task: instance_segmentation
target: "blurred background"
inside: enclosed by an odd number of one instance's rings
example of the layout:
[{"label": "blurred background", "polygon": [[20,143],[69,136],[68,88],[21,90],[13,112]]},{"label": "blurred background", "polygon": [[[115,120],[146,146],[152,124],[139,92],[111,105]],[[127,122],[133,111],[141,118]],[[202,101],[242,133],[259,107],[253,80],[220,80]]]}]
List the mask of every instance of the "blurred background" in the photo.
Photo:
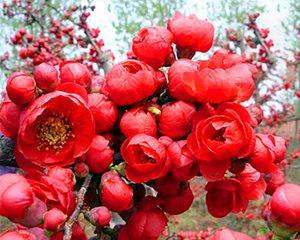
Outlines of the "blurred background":
[{"label": "blurred background", "polygon": [[[143,26],[158,25],[166,26],[168,20],[177,9],[185,15],[194,14],[201,19],[209,19],[215,26],[215,45],[208,53],[196,55],[194,59],[206,59],[217,49],[224,48],[231,52],[245,55],[249,61],[257,66],[258,72],[254,97],[244,105],[260,105],[264,111],[264,117],[259,131],[265,132],[269,131],[284,136],[289,144],[289,149],[285,169],[288,181],[300,183],[299,139],[300,135],[300,73],[299,68],[300,52],[300,0],[254,0],[250,1],[242,0],[96,0],[83,1],[61,0],[19,0],[7,1],[1,0],[0,31],[0,89],[4,89],[7,77],[12,71],[19,70],[31,72],[34,65],[44,61],[51,62],[55,65],[66,59],[76,59],[85,63],[96,74],[103,74],[107,69],[107,63],[117,62],[128,58],[133,35]],[[194,192],[200,197],[195,201],[192,209],[183,215],[172,217],[169,232],[174,232],[192,230],[198,232],[210,226],[218,227],[224,225],[255,235],[257,231],[264,231],[266,227],[260,217],[261,202],[254,202],[245,214],[232,215],[224,220],[218,220],[208,215],[203,200],[203,191],[201,182],[196,179],[193,183]]]}]

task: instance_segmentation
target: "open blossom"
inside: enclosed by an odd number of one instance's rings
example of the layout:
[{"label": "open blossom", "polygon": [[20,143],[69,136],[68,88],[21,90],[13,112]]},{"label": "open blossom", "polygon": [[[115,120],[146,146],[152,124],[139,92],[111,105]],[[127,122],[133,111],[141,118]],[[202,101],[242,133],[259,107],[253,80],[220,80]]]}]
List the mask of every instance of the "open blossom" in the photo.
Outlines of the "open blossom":
[{"label": "open blossom", "polygon": [[157,87],[157,82],[154,70],[149,66],[140,61],[134,60],[126,60],[113,66],[109,71],[106,76],[106,89],[110,97],[115,104],[120,105],[130,105],[141,101],[151,96],[155,91]]},{"label": "open blossom", "polygon": [[75,94],[67,93],[60,91],[55,91],[44,95],[35,100],[24,112],[21,119],[17,140],[17,150],[29,161],[38,166],[65,166],[74,163],[74,159],[84,154],[88,149],[94,136],[95,132],[94,120],[92,114],[82,99]]},{"label": "open blossom", "polygon": [[164,65],[167,59],[172,52],[172,47],[171,45],[173,41],[173,35],[167,28],[163,27],[158,27],[154,26],[152,27],[142,28],[138,33],[133,39],[132,45],[132,49],[134,53],[138,58],[140,60],[148,64],[154,68],[158,68]]},{"label": "open blossom", "polygon": [[199,20],[196,15],[183,16],[180,12],[176,12],[172,19],[168,19],[168,29],[173,33],[174,37],[174,41],[178,48],[186,48],[190,49],[194,51],[207,52],[211,47],[213,43],[214,35],[214,28],[212,24],[206,20]]},{"label": "open blossom", "polygon": [[121,154],[126,164],[125,172],[127,177],[131,180],[137,183],[141,183],[164,176],[170,168],[170,162],[166,156],[166,150],[164,146],[155,138],[151,136],[144,134],[138,134],[128,139],[121,145]]}]

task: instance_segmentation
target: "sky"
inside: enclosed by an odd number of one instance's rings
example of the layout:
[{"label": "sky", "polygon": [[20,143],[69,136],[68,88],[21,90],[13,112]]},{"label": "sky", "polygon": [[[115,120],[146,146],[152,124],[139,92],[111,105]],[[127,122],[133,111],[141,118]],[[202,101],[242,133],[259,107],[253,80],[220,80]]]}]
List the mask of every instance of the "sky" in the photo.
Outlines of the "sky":
[{"label": "sky", "polygon": [[[264,28],[269,26],[270,32],[270,37],[274,42],[276,47],[280,49],[284,47],[285,41],[285,36],[284,29],[280,24],[282,20],[286,17],[288,13],[286,7],[288,1],[280,0],[258,0],[258,3],[266,6],[266,12],[261,15],[258,20],[259,25]],[[107,7],[110,1],[111,0],[96,0],[95,3],[96,9],[92,14],[90,18],[90,24],[94,27],[100,27],[101,31],[101,35],[105,41],[106,47],[112,49],[116,56],[116,61],[123,59],[124,57],[119,55],[115,40],[116,34],[112,25],[112,21],[117,17],[112,13],[109,12]],[[187,4],[184,6],[183,11],[189,14],[196,14],[199,18],[203,19],[208,18],[206,8],[206,3],[213,0],[187,0]],[[277,3],[280,3],[280,14],[277,10]],[[219,23],[220,25],[223,23]]]}]

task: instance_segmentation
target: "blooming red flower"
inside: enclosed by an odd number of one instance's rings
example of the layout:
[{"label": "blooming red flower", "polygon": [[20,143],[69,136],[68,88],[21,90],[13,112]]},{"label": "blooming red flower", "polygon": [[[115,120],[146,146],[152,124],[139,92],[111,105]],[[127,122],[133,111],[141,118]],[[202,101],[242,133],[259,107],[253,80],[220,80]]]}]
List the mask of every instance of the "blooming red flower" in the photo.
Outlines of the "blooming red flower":
[{"label": "blooming red flower", "polygon": [[183,16],[180,12],[176,12],[173,18],[168,20],[167,26],[169,30],[173,33],[174,37],[174,42],[176,43],[177,47],[182,49],[186,48],[190,49],[194,51],[207,52],[211,47],[213,43],[214,35],[214,28],[212,24],[206,20],[199,20],[195,15]]},{"label": "blooming red flower", "polygon": [[52,208],[52,209],[48,211],[44,214],[44,218],[43,227],[48,230],[51,231],[57,231],[65,222],[67,218],[67,215],[66,215],[60,210],[56,208]]},{"label": "blooming red flower", "polygon": [[132,49],[134,53],[138,58],[140,60],[148,64],[156,69],[163,66],[168,58],[172,52],[172,47],[171,45],[173,41],[173,35],[167,28],[163,27],[158,27],[154,26],[152,27],[142,28],[138,33],[133,39],[132,44]]},{"label": "blooming red flower", "polygon": [[96,173],[101,173],[105,171],[113,161],[113,156],[114,152],[109,146],[109,141],[102,136],[98,135],[96,135],[93,140],[88,152],[87,151],[86,158],[86,163],[88,166],[91,172]]},{"label": "blooming red flower", "polygon": [[68,82],[73,82],[81,85],[86,88],[89,88],[90,86],[91,81],[91,77],[90,73],[88,69],[85,65],[75,61],[66,61],[61,63],[60,62],[59,69],[60,73],[59,78],[60,76],[61,83]]},{"label": "blooming red flower", "polygon": [[20,121],[20,126],[17,139],[17,150],[29,161],[39,166],[64,166],[72,164],[75,158],[84,154],[88,149],[95,134],[94,121],[92,114],[85,103],[78,95],[59,91],[55,91],[44,95],[35,100],[24,112]]},{"label": "blooming red flower", "polygon": [[8,79],[6,89],[8,96],[12,102],[13,102],[18,105],[25,105],[32,101],[34,99],[36,90],[36,84],[33,78],[28,75],[24,73],[18,72],[14,72],[16,73],[11,74]]},{"label": "blooming red flower", "polygon": [[44,91],[48,92],[54,90],[58,84],[59,80],[58,76],[58,72],[57,69],[53,66],[49,64],[45,63],[41,63],[41,64],[35,67],[34,70],[34,78],[36,82],[38,87]]},{"label": "blooming red flower", "polygon": [[20,219],[24,217],[27,209],[33,204],[34,200],[34,194],[29,183],[27,181],[23,176],[16,174],[5,174],[0,176],[0,215],[4,216],[12,220]]},{"label": "blooming red flower", "polygon": [[88,105],[93,114],[95,120],[96,130],[99,133],[110,131],[114,125],[117,119],[118,115],[118,110],[115,104],[111,101],[104,95],[99,93],[88,94]]},{"label": "blooming red flower", "polygon": [[107,226],[111,220],[112,216],[111,212],[105,207],[103,206],[99,207],[98,207],[91,209],[91,211],[89,213],[89,220],[96,226]]},{"label": "blooming red flower", "polygon": [[236,213],[246,210],[248,204],[248,200],[243,196],[242,191],[242,187],[239,181],[235,179],[226,179],[222,180],[213,182],[208,182],[205,188],[207,191],[206,200],[206,204],[209,212],[213,217],[221,218],[225,216],[231,212]]},{"label": "blooming red flower", "polygon": [[126,137],[130,137],[135,135],[137,134],[144,133],[148,135],[156,137],[157,133],[157,129],[155,117],[148,111],[146,107],[137,107],[131,109],[124,113],[120,121],[120,122],[119,126],[121,131]]},{"label": "blooming red flower", "polygon": [[191,206],[193,202],[194,198],[194,196],[190,187],[188,184],[183,185],[182,183],[175,195],[166,195],[162,196],[159,193],[157,197],[161,200],[159,205],[163,211],[169,214],[174,215],[180,214],[188,210]]},{"label": "blooming red flower", "polygon": [[209,240],[254,240],[251,237],[243,233],[238,232],[225,228],[223,228],[215,232],[212,236],[207,239]]},{"label": "blooming red flower", "polygon": [[8,98],[5,98],[3,102],[1,103],[0,108],[0,130],[2,134],[11,139],[15,139],[16,138],[19,127],[19,121],[22,110],[22,108],[14,103]]},{"label": "blooming red flower", "polygon": [[121,154],[126,164],[125,172],[127,177],[131,180],[137,183],[140,183],[159,178],[166,174],[170,167],[170,163],[166,156],[166,150],[164,146],[155,138],[151,136],[144,134],[138,134],[128,139],[121,145]]},{"label": "blooming red flower", "polygon": [[167,219],[162,210],[157,207],[154,207],[150,209],[140,209],[136,212],[131,215],[128,221],[126,226],[128,234],[129,235],[131,240],[138,240],[142,239],[144,240],[157,239],[161,235],[165,228],[167,224]]},{"label": "blooming red flower", "polygon": [[102,175],[101,181],[100,190],[101,203],[108,208],[113,211],[120,212],[127,210],[131,208],[133,204],[133,189],[122,180],[119,175],[115,172],[107,172]]},{"label": "blooming red flower", "polygon": [[186,181],[190,179],[195,176],[198,172],[199,171],[197,162],[190,150],[188,149],[186,140],[180,140],[182,141],[174,142],[168,146],[167,151],[167,158],[169,158],[171,163],[171,169],[170,171],[175,178],[182,181]]},{"label": "blooming red flower", "polygon": [[107,80],[105,89],[108,91],[110,97],[115,104],[120,105],[128,105],[139,102],[145,99],[150,96],[156,91],[157,85],[155,73],[151,67],[139,61],[135,60],[127,60],[113,66],[107,74],[106,77]]},{"label": "blooming red flower", "polygon": [[250,164],[246,164],[245,168],[242,172],[237,174],[237,178],[240,182],[242,189],[244,197],[250,200],[255,200],[259,199],[261,200],[263,199],[263,195],[266,189],[266,183],[262,176],[260,172],[253,168]]},{"label": "blooming red flower", "polygon": [[17,231],[13,230],[9,230],[1,234],[0,235],[0,240],[38,240],[33,234],[25,230],[19,230]]},{"label": "blooming red flower", "polygon": [[242,106],[236,103],[222,103],[216,110],[214,115],[198,122],[195,128],[188,138],[188,145],[198,159],[204,161],[223,161],[227,159],[242,158],[249,156],[253,150],[255,142],[255,136],[251,124],[252,119],[246,109]]},{"label": "blooming red flower", "polygon": [[250,157],[250,164],[259,171],[262,172],[266,173],[274,171],[276,169],[276,165],[275,164],[280,162],[284,159],[286,152],[286,146],[285,141],[283,138],[269,134],[258,134],[260,133],[256,134],[256,141],[255,148],[253,153]]},{"label": "blooming red flower", "polygon": [[300,186],[295,184],[285,184],[277,188],[272,197],[270,201],[270,205],[271,217],[273,221],[280,225],[286,226],[288,228],[296,231],[300,231],[300,202],[299,198],[300,194]]},{"label": "blooming red flower", "polygon": [[173,139],[179,139],[183,137],[189,133],[192,127],[192,123],[191,121],[194,114],[196,110],[194,105],[186,103],[182,101],[177,101],[164,105],[162,108],[161,113],[158,120],[159,120],[159,130],[162,135],[165,135],[172,138]]}]

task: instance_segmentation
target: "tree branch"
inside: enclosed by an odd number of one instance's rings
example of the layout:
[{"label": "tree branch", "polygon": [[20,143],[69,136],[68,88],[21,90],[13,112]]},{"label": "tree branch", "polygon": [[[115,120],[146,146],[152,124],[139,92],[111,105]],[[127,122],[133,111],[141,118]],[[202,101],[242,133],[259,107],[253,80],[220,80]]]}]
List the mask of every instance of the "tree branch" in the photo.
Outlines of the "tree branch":
[{"label": "tree branch", "polygon": [[73,225],[77,220],[82,208],[84,202],[84,198],[90,183],[92,176],[91,174],[88,174],[85,179],[77,195],[77,202],[76,207],[74,211],[67,222],[66,223],[64,227],[64,235],[63,240],[70,240],[72,236],[72,227]]}]

